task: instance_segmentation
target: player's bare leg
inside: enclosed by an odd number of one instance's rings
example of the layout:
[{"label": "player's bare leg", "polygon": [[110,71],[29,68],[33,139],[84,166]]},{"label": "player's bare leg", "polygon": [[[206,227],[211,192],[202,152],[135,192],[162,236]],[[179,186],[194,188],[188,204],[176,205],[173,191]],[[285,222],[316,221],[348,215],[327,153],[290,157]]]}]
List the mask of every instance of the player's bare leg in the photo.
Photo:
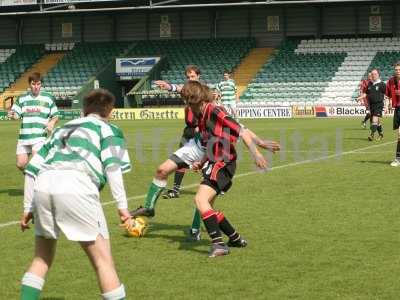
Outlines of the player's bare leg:
[{"label": "player's bare leg", "polygon": [[31,300],[39,299],[40,293],[43,287],[45,280],[46,275],[52,264],[55,255],[57,240],[53,239],[46,239],[42,237],[37,236],[35,240],[35,252],[34,257],[30,266],[24,276],[22,280],[21,299],[26,300]]},{"label": "player's bare leg", "polygon": [[225,255],[229,254],[229,249],[223,241],[221,231],[230,238],[228,244],[234,247],[245,247],[247,243],[233,227],[225,217],[223,213],[219,211],[215,211],[213,208],[213,203],[217,195],[216,191],[208,185],[201,184],[195,197],[195,203],[202,217],[204,224],[212,242],[212,245],[209,253],[209,257],[213,257]]},{"label": "player's bare leg", "polygon": [[101,235],[98,235],[96,240],[91,242],[80,242],[81,246],[86,253],[89,258],[94,269],[97,275],[99,285],[105,299],[106,294],[114,294],[119,296],[112,299],[125,299],[125,293],[124,288],[121,284],[118,277],[112,257],[110,243],[108,239],[104,239]]},{"label": "player's bare leg", "polygon": [[155,206],[158,199],[160,195],[166,186],[167,182],[168,176],[177,170],[179,166],[175,162],[170,159],[168,159],[158,167],[154,178],[149,188],[145,201],[144,206],[130,212],[131,216],[134,217],[140,216],[153,217],[155,214]]}]

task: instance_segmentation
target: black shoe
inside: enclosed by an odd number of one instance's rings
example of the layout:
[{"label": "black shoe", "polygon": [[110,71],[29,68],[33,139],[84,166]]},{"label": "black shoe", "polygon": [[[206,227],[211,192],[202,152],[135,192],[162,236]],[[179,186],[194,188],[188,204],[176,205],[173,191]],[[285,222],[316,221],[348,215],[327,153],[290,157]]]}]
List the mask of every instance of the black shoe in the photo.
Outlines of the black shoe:
[{"label": "black shoe", "polygon": [[368,137],[369,142],[370,141],[373,141],[374,140],[374,136],[372,135]]},{"label": "black shoe", "polygon": [[230,241],[226,244],[230,247],[235,247],[242,248],[247,246],[248,244],[246,240],[242,238],[237,239],[239,240],[234,241],[228,240]]},{"label": "black shoe", "polygon": [[179,198],[180,196],[180,195],[179,191],[178,191],[174,189],[170,189],[168,190],[162,195],[163,199],[168,199]]},{"label": "black shoe", "polygon": [[132,211],[130,211],[130,215],[133,217],[143,216],[148,217],[154,217],[155,213],[155,210],[150,208],[145,208],[141,206],[140,207]]}]

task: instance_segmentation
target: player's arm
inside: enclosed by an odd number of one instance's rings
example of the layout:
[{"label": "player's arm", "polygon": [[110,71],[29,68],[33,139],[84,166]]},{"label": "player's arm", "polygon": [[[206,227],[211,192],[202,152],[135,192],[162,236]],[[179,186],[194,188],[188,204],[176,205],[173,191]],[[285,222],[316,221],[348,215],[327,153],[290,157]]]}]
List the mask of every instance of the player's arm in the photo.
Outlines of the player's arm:
[{"label": "player's arm", "polygon": [[167,81],[160,80],[158,80],[154,82],[159,88],[165,90],[180,93],[182,89],[182,85],[178,85],[166,82]]},{"label": "player's arm", "polygon": [[23,214],[22,214],[20,222],[20,226],[22,231],[24,231],[29,228],[29,223],[30,221],[33,217],[33,205],[34,185],[35,179],[32,175],[25,173],[24,193]]},{"label": "player's arm", "polygon": [[17,119],[21,118],[22,112],[22,108],[21,108],[19,100],[20,98],[18,97],[14,104],[12,106],[8,113],[8,117],[12,119]]},{"label": "player's arm", "polygon": [[240,132],[240,136],[242,139],[244,143],[250,152],[253,158],[255,163],[258,167],[262,169],[266,169],[267,167],[267,162],[263,155],[261,154],[257,148],[257,147],[253,141],[252,136],[250,135],[248,130],[242,128]]},{"label": "player's arm", "polygon": [[50,118],[51,118],[46,127],[47,131],[51,133],[59,119],[59,113],[57,107],[55,103],[55,99],[52,95],[51,97],[52,101],[50,108]]},{"label": "player's arm", "polygon": [[124,186],[122,173],[121,168],[117,167],[111,167],[106,169],[106,173],[107,181],[109,184],[114,201],[115,200],[119,215],[122,222],[124,222],[131,218],[128,209],[126,194],[125,188]]}]

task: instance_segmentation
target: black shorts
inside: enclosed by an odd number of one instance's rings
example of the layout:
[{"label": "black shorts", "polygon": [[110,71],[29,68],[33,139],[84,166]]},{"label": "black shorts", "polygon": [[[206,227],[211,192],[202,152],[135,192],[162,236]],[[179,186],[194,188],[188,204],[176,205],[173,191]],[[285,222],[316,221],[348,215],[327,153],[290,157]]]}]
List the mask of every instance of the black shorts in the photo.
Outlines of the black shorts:
[{"label": "black shorts", "polygon": [[236,169],[236,161],[231,162],[227,163],[215,162],[217,163],[207,162],[202,170],[203,176],[203,180],[201,184],[207,185],[215,190],[217,194],[228,191],[232,185],[232,180],[234,176]]},{"label": "black shorts", "polygon": [[393,120],[393,130],[395,130],[399,129],[400,125],[400,107],[396,107],[394,111]]},{"label": "black shorts", "polygon": [[383,105],[379,104],[379,105],[374,104],[370,104],[370,110],[371,116],[373,116],[382,117],[383,113],[383,107],[384,109]]},{"label": "black shorts", "polygon": [[186,164],[188,163],[185,163],[181,158],[180,159],[177,155],[173,154],[168,158],[173,161],[177,164],[179,170],[180,169],[188,169],[189,167],[190,166]]}]

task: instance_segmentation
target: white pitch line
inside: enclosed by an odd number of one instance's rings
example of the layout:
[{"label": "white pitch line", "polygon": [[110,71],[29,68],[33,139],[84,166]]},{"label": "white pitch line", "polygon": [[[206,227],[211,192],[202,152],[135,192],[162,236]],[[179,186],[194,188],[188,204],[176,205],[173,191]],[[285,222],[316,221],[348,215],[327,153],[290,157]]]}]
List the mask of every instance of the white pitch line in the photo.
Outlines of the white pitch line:
[{"label": "white pitch line", "polygon": [[[275,170],[291,167],[308,163],[320,161],[351,154],[358,153],[364,153],[359,151],[376,148],[392,144],[397,141],[393,141],[384,143],[373,145],[352,150],[334,154],[314,159],[309,159],[278,166],[270,168],[266,171],[259,170],[238,174],[233,178],[239,178],[260,173],[264,173]],[[128,201],[140,199],[144,199],[146,197],[146,193],[141,195],[134,196],[126,198]],[[20,222],[18,221],[12,221],[6,223],[0,224],[0,228],[2,228],[17,224]],[[183,189],[187,189],[196,187],[200,184],[198,183],[192,184],[182,187]],[[114,200],[112,201],[103,202],[101,206],[107,206],[115,202]]]}]

